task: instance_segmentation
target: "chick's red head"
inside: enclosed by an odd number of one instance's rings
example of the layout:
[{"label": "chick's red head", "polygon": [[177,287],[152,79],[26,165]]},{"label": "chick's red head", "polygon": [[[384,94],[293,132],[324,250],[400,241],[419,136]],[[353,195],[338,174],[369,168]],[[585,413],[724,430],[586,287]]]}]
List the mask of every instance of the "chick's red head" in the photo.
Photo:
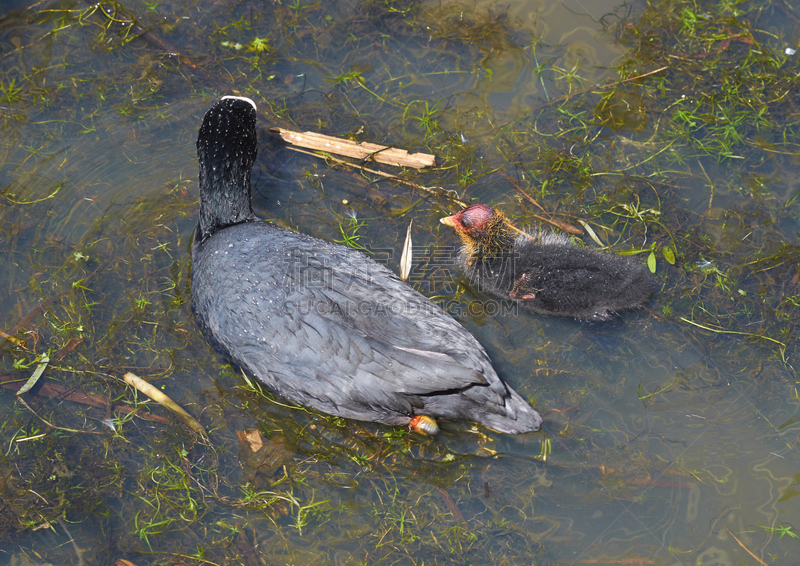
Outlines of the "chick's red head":
[{"label": "chick's red head", "polygon": [[475,204],[454,215],[440,219],[440,222],[455,229],[459,235],[465,236],[471,239],[477,239],[488,235],[487,232],[494,224],[493,220],[497,219],[498,214],[491,206],[483,204]]}]

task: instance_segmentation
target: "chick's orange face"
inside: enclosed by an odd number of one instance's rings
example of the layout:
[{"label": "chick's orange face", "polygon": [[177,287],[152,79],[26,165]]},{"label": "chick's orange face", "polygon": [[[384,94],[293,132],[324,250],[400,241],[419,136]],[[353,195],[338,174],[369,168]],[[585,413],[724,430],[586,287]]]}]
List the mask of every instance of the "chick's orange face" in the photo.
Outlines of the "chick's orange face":
[{"label": "chick's orange face", "polygon": [[492,207],[484,204],[476,204],[452,216],[446,217],[439,220],[444,224],[450,226],[456,230],[460,235],[464,235],[470,237],[479,237],[486,229],[490,223],[489,221],[495,216],[495,212]]}]

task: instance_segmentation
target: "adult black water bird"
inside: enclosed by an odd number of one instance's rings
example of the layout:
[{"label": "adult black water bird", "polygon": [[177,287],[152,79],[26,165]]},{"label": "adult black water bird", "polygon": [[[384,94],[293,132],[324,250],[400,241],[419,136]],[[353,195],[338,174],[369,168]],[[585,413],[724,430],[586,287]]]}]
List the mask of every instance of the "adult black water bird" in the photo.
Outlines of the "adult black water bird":
[{"label": "adult black water bird", "polygon": [[257,150],[256,105],[247,98],[227,96],[214,103],[205,115],[197,139],[200,194],[200,216],[192,247],[192,310],[203,335],[215,348],[260,381],[267,388],[293,402],[337,416],[392,425],[410,425],[425,433],[437,432],[435,419],[466,419],[499,431],[515,434],[538,430],[542,421],[538,413],[498,377],[484,349],[458,322],[391,272],[359,251],[297,233],[257,219],[252,211],[250,177]]}]

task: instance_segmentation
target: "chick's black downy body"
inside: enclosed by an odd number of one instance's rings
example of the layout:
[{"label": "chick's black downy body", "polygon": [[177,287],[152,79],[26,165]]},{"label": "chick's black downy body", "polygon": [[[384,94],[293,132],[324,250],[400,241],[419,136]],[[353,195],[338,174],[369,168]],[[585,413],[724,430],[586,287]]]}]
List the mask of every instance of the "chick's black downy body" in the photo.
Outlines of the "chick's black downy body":
[{"label": "chick's black downy body", "polygon": [[644,265],[631,258],[592,250],[575,245],[566,236],[546,231],[532,234],[516,232],[502,213],[487,205],[478,204],[440,221],[456,229],[463,243],[458,262],[472,282],[491,294],[515,301],[523,308],[538,314],[565,316],[588,320],[609,320],[619,311],[639,307],[644,304],[652,293],[654,279]]},{"label": "chick's black downy body", "polygon": [[420,415],[475,421],[502,432],[521,433],[539,429],[542,420],[536,411],[497,376],[484,349],[454,319],[379,264],[356,250],[299,234],[256,219],[250,205],[250,172],[256,154],[255,105],[248,99],[227,96],[209,108],[199,132],[197,146],[200,169],[201,211],[192,249],[192,305],[196,320],[207,341],[271,390],[296,403],[343,417],[404,426]]}]

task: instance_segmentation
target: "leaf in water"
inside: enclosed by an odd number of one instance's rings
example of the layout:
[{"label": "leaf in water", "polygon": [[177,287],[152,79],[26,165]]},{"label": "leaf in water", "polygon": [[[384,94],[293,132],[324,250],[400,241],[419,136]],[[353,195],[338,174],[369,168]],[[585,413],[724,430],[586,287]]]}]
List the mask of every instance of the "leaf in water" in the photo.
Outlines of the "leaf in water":
[{"label": "leaf in water", "polygon": [[35,370],[31,376],[23,386],[15,393],[19,396],[25,393],[35,386],[41,376],[49,363],[50,359],[48,354],[42,354]]},{"label": "leaf in water", "polygon": [[652,250],[648,256],[648,260],[647,261],[648,267],[652,274],[656,272],[656,258],[655,254]]},{"label": "leaf in water", "polygon": [[662,248],[662,253],[665,259],[669,264],[674,265],[675,263],[675,255],[673,250],[671,246],[666,246]]},{"label": "leaf in water", "polygon": [[605,247],[605,245],[599,238],[589,224],[582,220],[578,218],[578,222],[582,225],[589,236],[601,247]]},{"label": "leaf in water", "polygon": [[236,432],[240,442],[248,444],[252,452],[256,452],[263,447],[264,444],[263,437],[259,430],[246,431],[244,430],[237,430]]},{"label": "leaf in water", "polygon": [[407,280],[411,270],[412,256],[412,246],[411,231],[413,223],[413,218],[408,226],[407,233],[402,252],[400,264],[400,277],[403,281]]}]

